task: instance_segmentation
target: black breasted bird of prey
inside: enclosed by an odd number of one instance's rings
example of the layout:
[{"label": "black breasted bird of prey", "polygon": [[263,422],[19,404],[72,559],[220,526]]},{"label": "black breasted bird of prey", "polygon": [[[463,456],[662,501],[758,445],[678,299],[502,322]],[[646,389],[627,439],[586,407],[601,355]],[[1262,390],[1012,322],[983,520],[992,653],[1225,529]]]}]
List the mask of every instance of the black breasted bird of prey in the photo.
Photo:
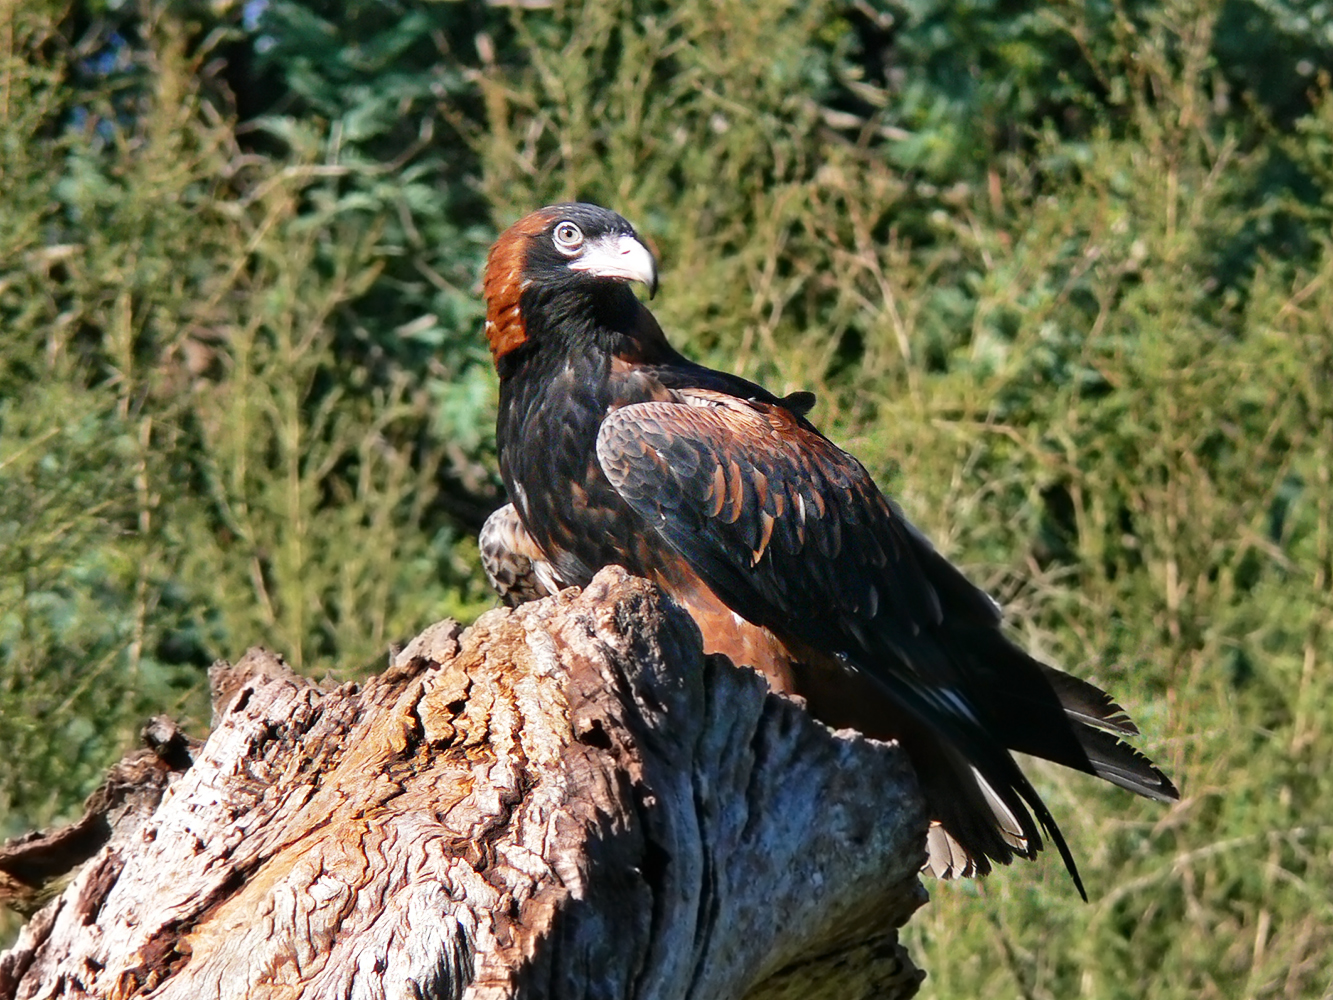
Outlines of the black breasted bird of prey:
[{"label": "black breasted bird of prey", "polygon": [[512,502],[489,519],[480,541],[489,576],[509,603],[587,582],[611,563],[656,582],[695,617],[707,649],[763,672],[777,690],[801,695],[816,718],[901,743],[914,765],[931,817],[927,868],[940,876],[983,874],[1016,856],[1032,858],[1049,835],[1085,899],[1075,862],[1051,814],[1010,753],[1017,750],[1092,774],[1160,802],[1178,798],[1172,783],[1149,759],[1119,738],[1138,732],[1124,710],[1100,689],[1032,658],[1004,635],[998,605],[950,564],[877,487],[861,463],[826,439],[805,417],[815,399],[807,392],[779,398],[753,382],[690,362],[670,346],[653,316],[630,289],[637,281],[656,291],[656,260],[621,215],[584,203],[541,208],[506,230],[491,249],[485,271],[486,333],[501,383],[497,431],[500,470]]}]

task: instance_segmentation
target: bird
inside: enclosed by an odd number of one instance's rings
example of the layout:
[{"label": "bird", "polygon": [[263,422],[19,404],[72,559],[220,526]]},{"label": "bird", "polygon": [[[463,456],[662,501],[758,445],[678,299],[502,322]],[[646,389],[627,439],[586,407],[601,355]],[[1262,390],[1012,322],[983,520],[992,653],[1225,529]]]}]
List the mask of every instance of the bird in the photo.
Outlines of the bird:
[{"label": "bird", "polygon": [[816,719],[900,743],[915,770],[929,816],[924,869],[942,878],[979,876],[1018,857],[1033,859],[1050,838],[1082,898],[1088,897],[1072,852],[1047,806],[1013,756],[1016,751],[1094,775],[1155,801],[1172,802],[1179,794],[1166,773],[1122,738],[1139,734],[1125,710],[1100,688],[1032,657],[1005,634],[1000,606],[938,551],[860,464],[807,419],[816,399],[807,391],[778,396],[752,381],[693,362],[676,350],[632,286],[641,283],[652,299],[659,285],[656,258],[628,221],[608,208],[570,202],[534,210],[501,233],[488,254],[482,281],[486,336],[500,384],[496,431],[499,470],[510,500],[487,520],[479,539],[486,573],[506,603],[514,604],[588,582],[599,569],[612,564],[653,581],[692,616],[706,649],[761,672],[776,691],[802,699]]}]

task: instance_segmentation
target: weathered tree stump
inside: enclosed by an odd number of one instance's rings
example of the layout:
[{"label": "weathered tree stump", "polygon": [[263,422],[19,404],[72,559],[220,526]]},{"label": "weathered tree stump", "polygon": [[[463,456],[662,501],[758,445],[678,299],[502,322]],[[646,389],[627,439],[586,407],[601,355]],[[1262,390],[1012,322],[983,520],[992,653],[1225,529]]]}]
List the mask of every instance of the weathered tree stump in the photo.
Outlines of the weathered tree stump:
[{"label": "weathered tree stump", "polygon": [[897,943],[896,930],[926,898],[916,875],[924,857],[925,817],[909,765],[896,747],[826,729],[750,671],[704,655],[693,622],[649,584],[610,568],[584,591],[485,615],[466,632],[442,622],[413,641],[383,674],[363,684],[322,689],[261,649],[214,669],[215,730],[203,746],[191,744],[162,720],[149,729],[150,749],[124,761],[80,825],[9,845],[0,854],[0,878],[21,886],[88,858],[64,892],[35,915],[0,962],[0,997],[354,997],[843,998],[912,996],[921,978]]}]

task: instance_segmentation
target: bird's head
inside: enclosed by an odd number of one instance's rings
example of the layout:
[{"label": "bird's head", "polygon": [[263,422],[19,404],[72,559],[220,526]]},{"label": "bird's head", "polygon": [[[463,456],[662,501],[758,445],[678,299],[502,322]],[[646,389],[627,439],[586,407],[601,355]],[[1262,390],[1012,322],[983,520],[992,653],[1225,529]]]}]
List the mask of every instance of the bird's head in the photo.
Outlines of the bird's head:
[{"label": "bird's head", "polygon": [[588,203],[552,205],[535,211],[514,224],[500,236],[489,252],[483,284],[487,307],[486,334],[496,361],[526,341],[529,333],[524,322],[523,301],[526,294],[585,296],[640,281],[647,286],[650,296],[657,290],[656,260],[626,220],[615,212]]}]

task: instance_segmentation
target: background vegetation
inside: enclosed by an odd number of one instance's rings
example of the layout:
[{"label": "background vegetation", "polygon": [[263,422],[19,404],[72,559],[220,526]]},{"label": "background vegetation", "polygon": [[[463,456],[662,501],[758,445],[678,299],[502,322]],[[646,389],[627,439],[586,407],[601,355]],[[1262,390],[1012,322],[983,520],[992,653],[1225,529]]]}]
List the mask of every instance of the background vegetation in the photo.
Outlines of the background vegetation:
[{"label": "background vegetation", "polygon": [[609,0],[504,7],[476,2],[34,0],[0,6],[0,740],[0,837],[70,817],[151,713],[205,724],[204,667],[262,641],[308,672],[376,670],[386,647],[444,614],[468,619],[491,604],[476,567],[474,530],[500,498],[493,457],[494,384],[478,327],[477,272],[494,233],[533,206],[574,196],[618,207],[660,248],[665,286],[653,308],[687,353],[786,390],[816,388],[818,422],[862,458],[932,536],[1009,605],[1013,626],[1033,648],[1117,691],[1183,790],[1169,811],[1049,769],[1037,773],[1081,858],[1094,901],[1085,907],[1050,859],[978,882],[942,885],[906,931],[932,997],[1333,997],[1333,718],[1333,482],[1333,5],[1295,0],[1073,0],[1040,6],[989,0]]}]

